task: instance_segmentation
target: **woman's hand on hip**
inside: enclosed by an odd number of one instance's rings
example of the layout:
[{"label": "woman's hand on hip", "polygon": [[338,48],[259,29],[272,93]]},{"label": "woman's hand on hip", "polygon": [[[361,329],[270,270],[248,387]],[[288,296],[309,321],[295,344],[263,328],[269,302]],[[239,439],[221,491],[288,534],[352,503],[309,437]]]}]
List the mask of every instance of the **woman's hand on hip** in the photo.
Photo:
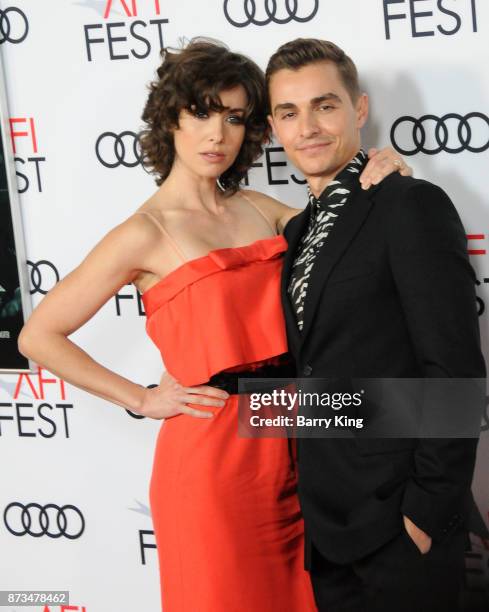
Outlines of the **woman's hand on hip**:
[{"label": "woman's hand on hip", "polygon": [[214,413],[190,407],[188,403],[202,406],[223,407],[229,394],[220,389],[205,385],[186,387],[182,385],[172,376],[167,371],[161,377],[159,386],[151,388],[146,388],[139,413],[144,416],[155,419],[166,419],[182,414],[186,414],[198,418],[212,418]]}]

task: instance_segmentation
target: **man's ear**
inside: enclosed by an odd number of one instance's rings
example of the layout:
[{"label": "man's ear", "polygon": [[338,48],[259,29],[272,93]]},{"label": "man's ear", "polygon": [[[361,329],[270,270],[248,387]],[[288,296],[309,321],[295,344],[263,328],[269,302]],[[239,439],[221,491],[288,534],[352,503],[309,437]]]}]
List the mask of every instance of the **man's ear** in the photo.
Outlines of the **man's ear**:
[{"label": "man's ear", "polygon": [[267,119],[270,126],[272,130],[273,135],[276,141],[280,142],[278,137],[277,133],[272,115],[267,115]]},{"label": "man's ear", "polygon": [[367,93],[362,93],[359,97],[356,104],[357,124],[357,128],[362,128],[365,124],[368,118],[369,110],[369,99]]}]

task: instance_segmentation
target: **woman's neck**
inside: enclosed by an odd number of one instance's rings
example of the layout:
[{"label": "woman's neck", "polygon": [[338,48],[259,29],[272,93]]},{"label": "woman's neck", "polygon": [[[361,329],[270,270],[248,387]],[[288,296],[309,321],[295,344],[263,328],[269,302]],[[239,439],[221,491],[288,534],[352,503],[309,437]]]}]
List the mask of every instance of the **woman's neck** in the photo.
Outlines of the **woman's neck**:
[{"label": "woman's neck", "polygon": [[176,162],[173,167],[169,175],[165,180],[160,189],[165,196],[165,200],[169,195],[173,203],[188,209],[192,209],[204,211],[213,214],[218,214],[223,211],[223,204],[215,178],[199,176],[182,166]]}]

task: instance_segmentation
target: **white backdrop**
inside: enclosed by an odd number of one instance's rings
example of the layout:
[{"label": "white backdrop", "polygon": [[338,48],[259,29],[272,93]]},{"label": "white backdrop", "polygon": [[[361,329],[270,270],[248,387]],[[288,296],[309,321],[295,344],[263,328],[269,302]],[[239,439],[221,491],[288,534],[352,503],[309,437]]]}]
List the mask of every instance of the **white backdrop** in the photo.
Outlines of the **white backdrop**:
[{"label": "white backdrop", "polygon": [[[296,37],[319,37],[336,41],[357,63],[364,87],[371,97],[371,114],[363,145],[391,145],[414,154],[405,156],[417,175],[441,185],[456,203],[466,227],[472,259],[479,280],[478,301],[485,351],[488,355],[489,243],[487,176],[489,153],[489,74],[489,3],[485,0],[247,0],[11,0],[0,0],[0,41],[6,73],[11,123],[33,305],[62,277],[75,267],[108,230],[132,213],[155,189],[153,179],[142,169],[134,152],[134,135],[141,127],[140,117],[150,81],[159,62],[158,48],[200,35],[215,37],[256,60],[263,67],[278,45]],[[0,589],[69,589],[71,609],[89,612],[159,610],[160,600],[156,550],[148,504],[148,489],[155,439],[161,422],[142,419],[60,381],[46,371],[27,376],[0,376],[0,463],[3,481],[0,491]],[[102,364],[143,385],[157,384],[162,371],[159,353],[145,335],[143,307],[135,288],[128,284],[71,338]],[[468,610],[475,610],[489,584],[489,424],[486,417],[473,489],[482,520],[474,522],[473,550],[468,556]],[[273,144],[249,177],[250,185],[295,206],[305,205],[304,187],[295,183],[282,151]],[[61,511],[48,507],[46,523],[40,523],[39,507],[27,504],[69,506]],[[43,612],[62,611],[59,606],[37,608]],[[412,122],[428,115],[414,130]],[[392,126],[404,116],[392,134]]]}]

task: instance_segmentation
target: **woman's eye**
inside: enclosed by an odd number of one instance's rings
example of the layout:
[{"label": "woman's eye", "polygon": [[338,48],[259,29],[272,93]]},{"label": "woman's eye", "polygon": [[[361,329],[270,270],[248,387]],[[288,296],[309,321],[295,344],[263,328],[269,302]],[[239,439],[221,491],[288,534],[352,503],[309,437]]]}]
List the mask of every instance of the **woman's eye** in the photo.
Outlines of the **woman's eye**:
[{"label": "woman's eye", "polygon": [[197,118],[199,119],[203,119],[208,118],[208,114],[204,111],[193,111],[193,115]]},{"label": "woman's eye", "polygon": [[236,115],[232,115],[228,117],[228,121],[233,124],[244,124],[244,119],[242,116]]}]

